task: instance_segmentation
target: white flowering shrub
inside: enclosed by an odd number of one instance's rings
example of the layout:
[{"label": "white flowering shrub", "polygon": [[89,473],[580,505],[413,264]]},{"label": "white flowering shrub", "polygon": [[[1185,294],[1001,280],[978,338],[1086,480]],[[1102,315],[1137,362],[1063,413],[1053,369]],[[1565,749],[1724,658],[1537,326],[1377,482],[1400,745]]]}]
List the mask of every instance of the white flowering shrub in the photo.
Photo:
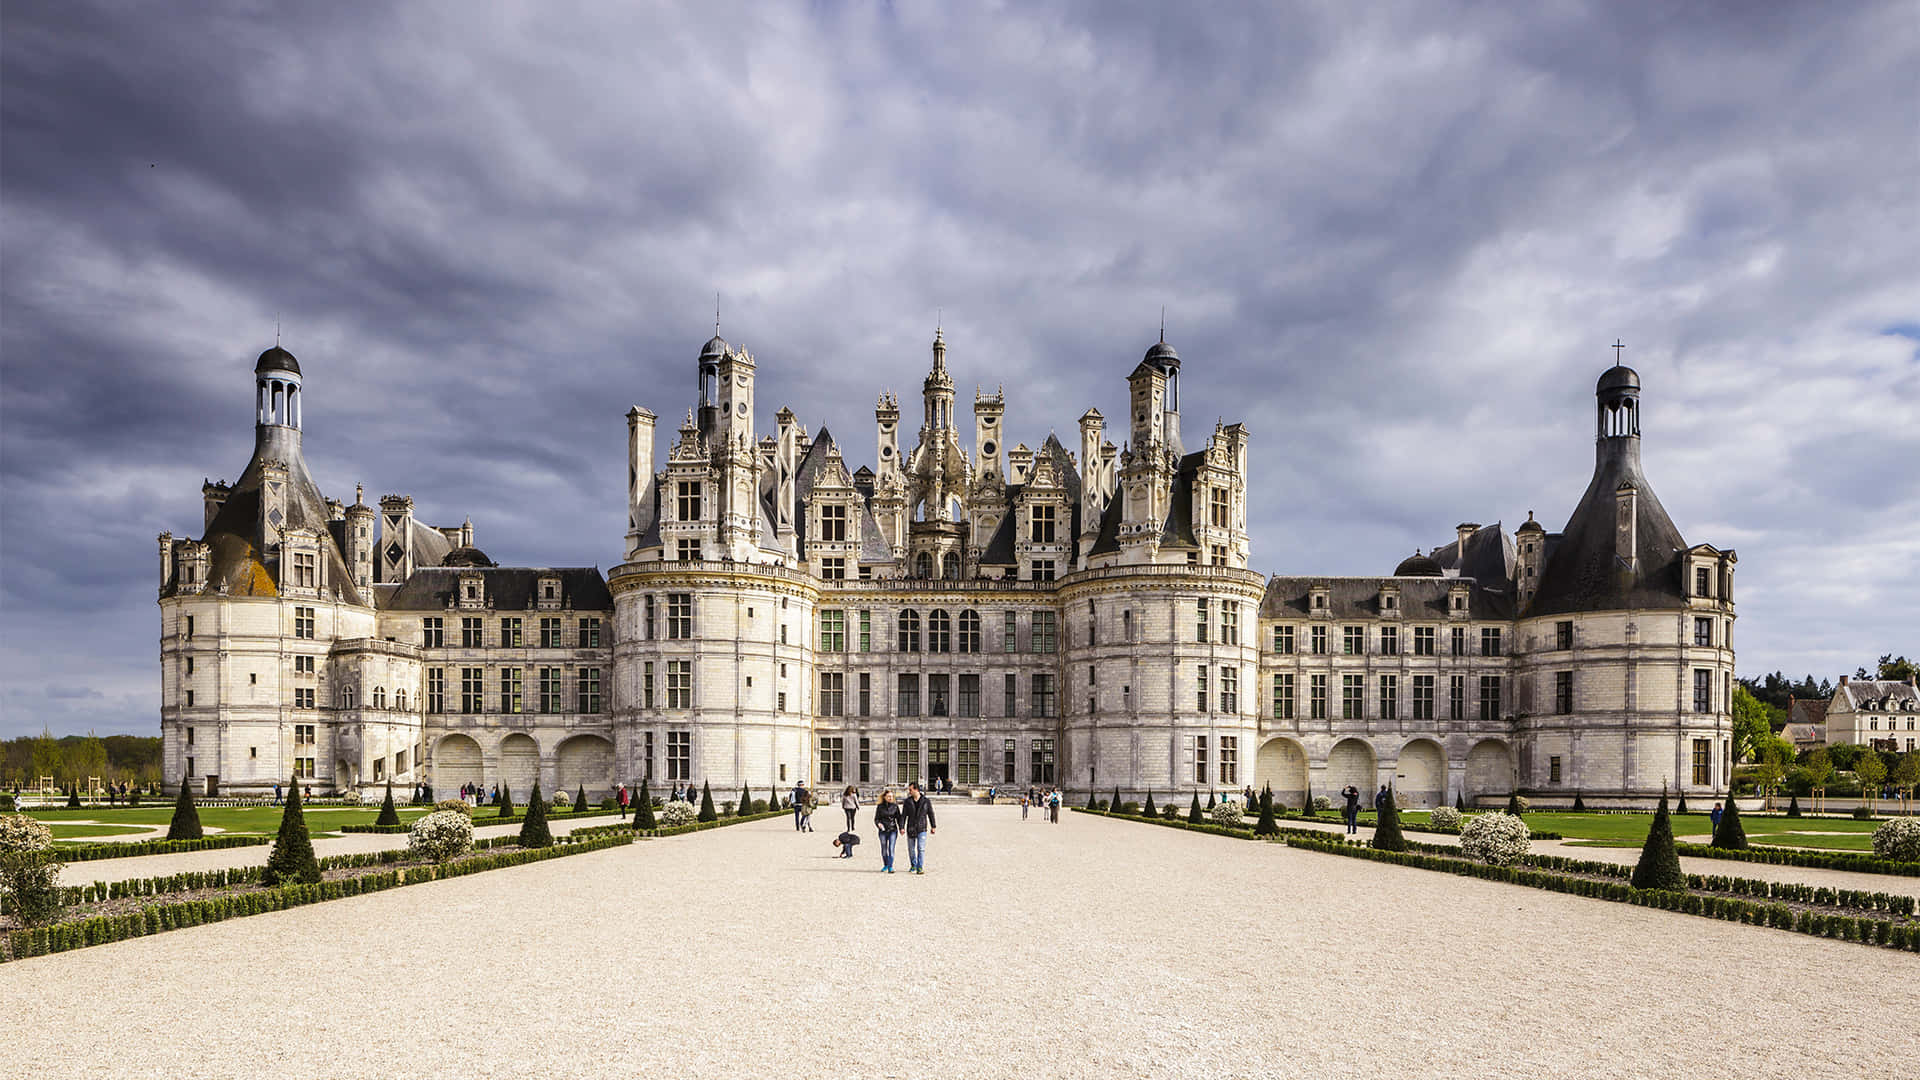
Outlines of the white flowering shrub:
[{"label": "white flowering shrub", "polygon": [[1467,855],[1493,865],[1511,865],[1531,853],[1530,829],[1521,818],[1502,812],[1477,815],[1463,826],[1460,833],[1462,850]]},{"label": "white flowering shrub", "polygon": [[0,853],[6,854],[44,851],[52,847],[52,830],[44,823],[28,815],[19,813],[0,814]]},{"label": "white flowering shrub", "polygon": [[444,862],[471,849],[473,841],[473,826],[470,816],[456,811],[442,810],[424,815],[413,823],[409,831],[409,852],[414,857],[436,862]]},{"label": "white flowering shrub", "polygon": [[1452,807],[1438,806],[1431,811],[1429,817],[1429,823],[1433,828],[1448,832],[1457,832],[1461,829],[1464,815],[1458,810]]},{"label": "white flowering shrub", "polygon": [[1920,862],[1920,819],[1908,817],[1890,820],[1875,830],[1872,839],[1875,855],[1895,861],[1908,862]]},{"label": "white flowering shrub", "polygon": [[25,814],[9,813],[0,816],[0,886],[7,894],[16,919],[24,926],[33,926],[52,921],[59,908],[57,878],[62,865],[51,857],[52,833],[46,824]]},{"label": "white flowering shrub", "polygon": [[698,811],[692,803],[685,801],[669,801],[664,805],[659,816],[661,826],[674,827],[693,824],[697,817]]},{"label": "white flowering shrub", "polygon": [[470,818],[473,813],[474,806],[463,799],[443,799],[434,804],[434,811],[450,811],[462,814]]},{"label": "white flowering shrub", "polygon": [[572,801],[571,795],[563,789],[555,792],[553,796],[552,803],[556,808],[569,806]]},{"label": "white flowering shrub", "polygon": [[1312,803],[1315,810],[1320,811],[1332,810],[1333,806],[1331,798],[1327,796],[1322,795],[1313,797]]},{"label": "white flowering shrub", "polygon": [[1211,812],[1212,824],[1230,828],[1238,828],[1242,826],[1244,817],[1242,808],[1238,803],[1231,801],[1222,801],[1217,803]]}]

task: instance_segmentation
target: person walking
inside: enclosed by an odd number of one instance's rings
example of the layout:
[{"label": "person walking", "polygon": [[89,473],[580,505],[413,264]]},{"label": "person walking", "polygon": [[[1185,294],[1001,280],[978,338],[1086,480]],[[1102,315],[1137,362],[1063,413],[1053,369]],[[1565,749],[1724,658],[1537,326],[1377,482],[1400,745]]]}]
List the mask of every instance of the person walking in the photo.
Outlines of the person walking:
[{"label": "person walking", "polygon": [[805,831],[805,821],[807,790],[804,780],[798,780],[790,795],[790,805],[794,813],[794,822],[796,831]]},{"label": "person walking", "polygon": [[1723,814],[1722,804],[1716,802],[1711,810],[1710,817],[1713,828],[1716,832]]},{"label": "person walking", "polygon": [[846,831],[850,833],[854,831],[857,811],[860,804],[857,790],[854,786],[850,785],[845,788],[840,800],[840,805],[846,816],[847,824]]},{"label": "person walking", "polygon": [[1029,806],[1029,798],[1025,795],[1020,796],[1020,803],[1021,817],[1023,821],[1028,820]]},{"label": "person walking", "polygon": [[1058,789],[1054,789],[1049,796],[1049,810],[1051,823],[1058,825],[1061,800],[1061,795]]},{"label": "person walking", "polygon": [[801,820],[803,831],[810,832],[814,831],[811,821],[811,816],[818,806],[820,801],[815,790],[809,789],[802,803],[803,810]]},{"label": "person walking", "polygon": [[1359,810],[1359,793],[1356,785],[1348,785],[1343,791],[1344,805],[1343,812],[1348,835],[1357,834],[1357,817]]},{"label": "person walking", "polygon": [[1373,806],[1377,815],[1383,813],[1388,803],[1393,797],[1386,785],[1381,785],[1373,801]]},{"label": "person walking", "polygon": [[935,816],[932,801],[924,796],[915,781],[908,784],[908,795],[901,807],[904,829],[907,837],[910,868],[912,873],[923,875],[927,837],[935,830]]},{"label": "person walking", "polygon": [[878,832],[884,873],[892,873],[896,845],[902,822],[902,808],[895,802],[891,789],[883,789],[875,809],[875,822]]}]

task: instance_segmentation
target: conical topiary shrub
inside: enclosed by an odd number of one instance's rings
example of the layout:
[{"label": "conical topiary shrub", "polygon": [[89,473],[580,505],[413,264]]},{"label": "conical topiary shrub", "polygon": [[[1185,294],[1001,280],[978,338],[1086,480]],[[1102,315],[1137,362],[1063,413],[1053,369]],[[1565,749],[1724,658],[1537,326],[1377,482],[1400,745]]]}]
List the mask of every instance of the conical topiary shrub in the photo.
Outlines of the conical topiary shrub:
[{"label": "conical topiary shrub", "polygon": [[1302,818],[1310,818],[1315,816],[1316,812],[1309,782],[1306,787],[1301,812]]},{"label": "conical topiary shrub", "polygon": [[749,788],[743,783],[740,799],[736,809],[736,816],[744,817],[750,815],[752,799]]},{"label": "conical topiary shrub", "polygon": [[70,787],[67,808],[72,809],[81,809],[82,805],[79,795],[79,790],[77,781]]},{"label": "conical topiary shrub", "polygon": [[291,783],[285,808],[273,849],[261,878],[262,884],[269,886],[296,883],[312,884],[320,881],[321,873],[301,806],[300,793],[296,776]]},{"label": "conical topiary shrub", "polygon": [[509,787],[501,786],[498,803],[499,807],[498,817],[511,817],[514,812],[514,806]]},{"label": "conical topiary shrub", "polygon": [[1117,786],[1114,789],[1112,797],[1108,804],[1108,810],[1113,813],[1121,813],[1122,805]]},{"label": "conical topiary shrub", "polygon": [[1455,809],[1464,813],[1466,809],[1464,802],[1464,797],[1463,793],[1457,793],[1456,798]]},{"label": "conical topiary shrub", "polygon": [[1790,796],[1790,802],[1786,812],[1786,817],[1791,818],[1798,818],[1802,817],[1802,813],[1796,793]]},{"label": "conical topiary shrub", "polygon": [[1099,809],[1099,802],[1094,794],[1090,791],[1088,801],[1085,808],[1090,811]]},{"label": "conical topiary shrub", "polygon": [[1506,812],[1515,816],[1523,816],[1525,809],[1517,793],[1512,793],[1510,797]]},{"label": "conical topiary shrub", "polygon": [[1739,814],[1736,802],[1730,793],[1719,821],[1714,829],[1710,845],[1715,848],[1738,850],[1748,850],[1749,844]]},{"label": "conical topiary shrub", "polygon": [[1158,813],[1151,790],[1149,787],[1146,795],[1146,799],[1141,812],[1142,816],[1148,818],[1156,817]]},{"label": "conical topiary shrub", "polygon": [[1639,859],[1630,880],[1632,888],[1677,891],[1685,889],[1686,878],[1678,859],[1668,808],[1667,797],[1663,794]]},{"label": "conical topiary shrub", "polygon": [[697,816],[697,822],[711,822],[717,820],[718,816],[712,798],[709,784],[703,781],[701,802]]},{"label": "conical topiary shrub", "polygon": [[634,805],[633,830],[638,831],[650,831],[657,827],[651,804],[648,782],[644,778]]},{"label": "conical topiary shrub", "polygon": [[167,835],[168,841],[198,840],[204,837],[189,779],[183,775],[178,797]]},{"label": "conical topiary shrub", "polygon": [[1192,824],[1200,824],[1203,820],[1201,807],[1196,792],[1192,799],[1187,821]]},{"label": "conical topiary shrub", "polygon": [[1214,793],[1210,790],[1209,798],[1206,804],[1205,809],[1210,812],[1215,808],[1216,802]]},{"label": "conical topiary shrub", "polygon": [[383,805],[374,825],[381,827],[399,826],[400,822],[394,802],[391,782],[389,781],[386,787]]},{"label": "conical topiary shrub", "polygon": [[1401,830],[1396,798],[1391,787],[1377,812],[1376,826],[1369,845],[1377,849],[1391,851],[1404,851],[1407,847],[1407,843]]},{"label": "conical topiary shrub", "polygon": [[1580,793],[1576,791],[1576,796],[1572,808],[1574,812],[1586,812],[1587,808]]},{"label": "conical topiary shrub", "polygon": [[1675,812],[1683,815],[1689,812],[1684,792],[1679,794]]},{"label": "conical topiary shrub", "polygon": [[519,846],[523,848],[543,848],[551,846],[553,842],[548,825],[546,807],[537,778],[533,786],[518,839]]},{"label": "conical topiary shrub", "polygon": [[577,788],[573,809],[576,811],[584,811],[589,809],[586,799],[584,789],[584,785],[580,784]]},{"label": "conical topiary shrub", "polygon": [[1253,831],[1255,836],[1276,836],[1279,832],[1273,809],[1273,802],[1269,793],[1265,793],[1259,800],[1260,806],[1260,815]]}]

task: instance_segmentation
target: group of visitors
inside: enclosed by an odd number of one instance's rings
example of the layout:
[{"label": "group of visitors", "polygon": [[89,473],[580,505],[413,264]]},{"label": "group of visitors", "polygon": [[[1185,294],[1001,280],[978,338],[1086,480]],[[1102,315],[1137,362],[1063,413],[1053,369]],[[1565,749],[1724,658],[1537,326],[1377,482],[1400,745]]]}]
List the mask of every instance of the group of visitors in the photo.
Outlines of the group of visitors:
[{"label": "group of visitors", "polygon": [[1030,787],[1019,799],[1022,820],[1029,820],[1029,812],[1037,806],[1042,814],[1042,819],[1057,824],[1059,820],[1059,815],[1062,798],[1060,790],[1056,788],[1040,789]]},{"label": "group of visitors", "polygon": [[460,792],[460,798],[472,805],[498,805],[500,801],[500,790],[498,784],[493,785],[490,793],[484,785],[469,782],[461,785]]},{"label": "group of visitors", "polygon": [[[1357,786],[1349,785],[1341,791],[1344,800],[1343,815],[1348,835],[1356,834],[1358,829],[1357,820],[1361,807],[1361,793]],[[1373,806],[1377,814],[1383,810],[1392,796],[1386,785],[1381,785],[1373,800]]]},{"label": "group of visitors", "polygon": [[[909,872],[924,875],[927,839],[936,829],[936,817],[932,802],[922,791],[918,782],[909,782],[905,799],[897,801],[891,788],[883,789],[875,805],[873,821],[879,837],[883,873],[893,873],[898,839],[906,835]],[[852,849],[862,841],[855,831],[860,800],[857,788],[848,785],[840,797],[840,806],[846,816],[846,830],[833,840],[833,846],[840,849],[840,858],[852,858]],[[792,797],[797,831],[812,831],[809,818],[818,800],[803,782],[796,784]]]}]

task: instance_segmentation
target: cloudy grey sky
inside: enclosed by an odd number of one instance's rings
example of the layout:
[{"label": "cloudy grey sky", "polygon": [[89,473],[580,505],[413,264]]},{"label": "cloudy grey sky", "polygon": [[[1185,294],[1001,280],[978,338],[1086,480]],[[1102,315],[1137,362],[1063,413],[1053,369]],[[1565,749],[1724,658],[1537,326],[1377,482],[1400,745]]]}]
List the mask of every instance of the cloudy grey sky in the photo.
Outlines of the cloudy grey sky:
[{"label": "cloudy grey sky", "polygon": [[1834,676],[1889,650],[1920,654],[1920,243],[1920,24],[1910,3],[1173,4],[219,4],[142,5],[9,0],[0,29],[0,736],[39,730],[157,733],[156,533],[199,534],[201,479],[236,476],[251,452],[251,362],[281,324],[308,377],[306,458],[327,494],[411,492],[428,522],[474,521],[479,544],[503,564],[611,566],[622,547],[624,409],[640,402],[674,426],[694,395],[694,360],[721,294],[726,335],[757,354],[761,428],[783,403],[871,464],[873,396],[893,387],[913,408],[939,311],[960,385],[1007,385],[1009,434],[1035,445],[1092,405],[1121,416],[1125,376],[1166,320],[1184,359],[1187,430],[1240,419],[1254,432],[1255,567],[1268,572],[1382,573],[1467,520],[1564,524],[1592,469],[1591,388],[1619,337],[1644,381],[1649,478],[1687,539],[1740,551],[1740,671]]}]

